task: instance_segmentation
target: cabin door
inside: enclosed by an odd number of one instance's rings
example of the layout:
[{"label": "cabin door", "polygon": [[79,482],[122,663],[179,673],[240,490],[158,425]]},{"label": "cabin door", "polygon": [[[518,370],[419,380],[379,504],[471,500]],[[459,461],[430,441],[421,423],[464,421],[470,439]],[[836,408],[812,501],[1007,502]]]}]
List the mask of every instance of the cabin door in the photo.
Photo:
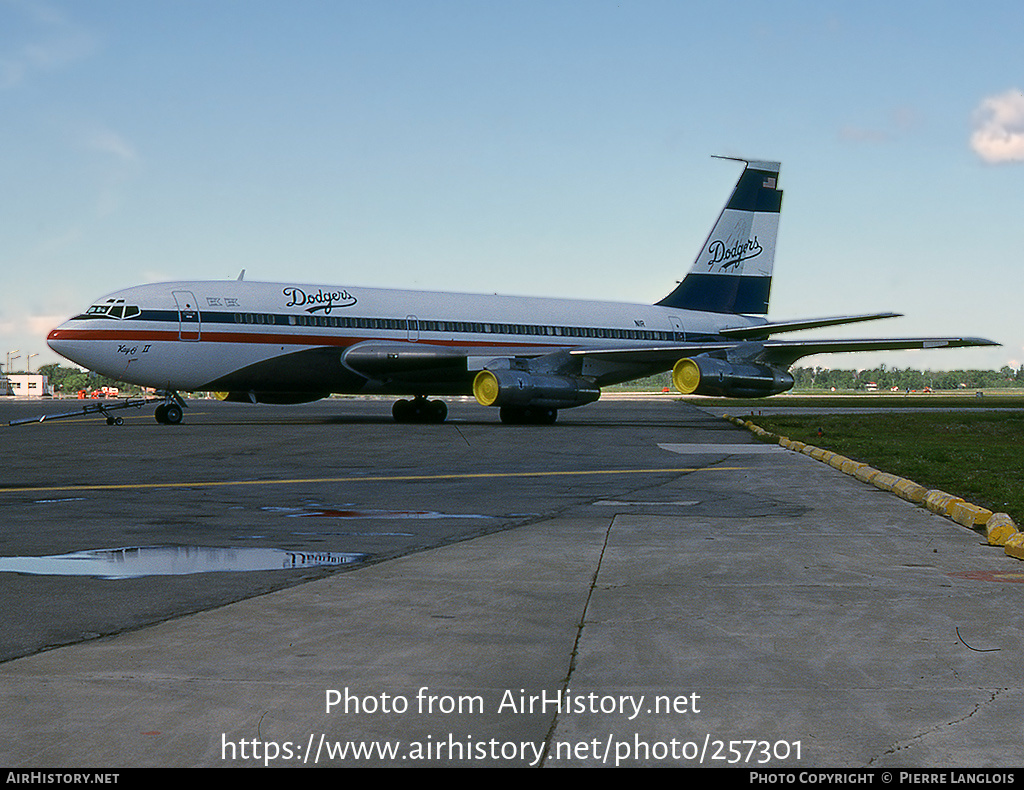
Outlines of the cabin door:
[{"label": "cabin door", "polygon": [[172,291],[178,309],[179,331],[179,339],[183,341],[199,341],[201,333],[201,320],[197,302],[193,293],[189,291]]}]

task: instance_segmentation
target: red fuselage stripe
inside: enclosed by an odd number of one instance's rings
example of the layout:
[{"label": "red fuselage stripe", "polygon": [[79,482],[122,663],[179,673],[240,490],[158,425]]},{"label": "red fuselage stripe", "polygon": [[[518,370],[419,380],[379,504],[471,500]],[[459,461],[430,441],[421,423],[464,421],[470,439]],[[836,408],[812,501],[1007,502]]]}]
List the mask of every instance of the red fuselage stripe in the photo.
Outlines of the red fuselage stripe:
[{"label": "red fuselage stripe", "polygon": [[[443,346],[458,346],[544,348],[561,347],[548,344],[495,341],[487,342],[476,341],[426,340],[410,341],[404,338],[372,337],[354,337],[348,336],[271,333],[238,333],[202,331],[200,339],[182,342],[231,343],[280,345],[297,345],[346,347],[370,340],[376,341]],[[136,331],[116,330],[53,329],[48,336],[47,340],[101,340],[123,342],[177,342],[181,340],[177,331],[140,330]]]}]

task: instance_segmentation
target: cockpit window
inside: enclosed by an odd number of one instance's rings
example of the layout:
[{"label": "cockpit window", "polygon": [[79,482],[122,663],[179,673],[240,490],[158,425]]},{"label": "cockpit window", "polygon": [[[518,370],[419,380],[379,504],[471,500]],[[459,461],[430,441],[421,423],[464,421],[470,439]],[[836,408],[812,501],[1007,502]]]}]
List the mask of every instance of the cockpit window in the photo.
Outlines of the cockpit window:
[{"label": "cockpit window", "polygon": [[110,299],[105,303],[93,305],[87,310],[86,314],[92,316],[100,317],[102,316],[117,319],[125,319],[134,317],[139,315],[142,312],[138,306],[130,305],[126,305],[124,299]]}]

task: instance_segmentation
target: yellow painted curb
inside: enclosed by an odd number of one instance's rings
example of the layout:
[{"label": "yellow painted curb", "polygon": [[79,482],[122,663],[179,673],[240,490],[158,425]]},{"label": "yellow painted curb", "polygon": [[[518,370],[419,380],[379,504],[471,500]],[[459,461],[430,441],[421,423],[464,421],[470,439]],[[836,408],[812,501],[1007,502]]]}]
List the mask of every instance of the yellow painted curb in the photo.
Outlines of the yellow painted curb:
[{"label": "yellow painted curb", "polygon": [[922,504],[928,491],[925,487],[910,480],[901,478],[893,487],[892,491],[900,497],[915,504]]},{"label": "yellow painted curb", "polygon": [[812,458],[827,463],[828,461],[835,453],[820,447],[814,447],[809,454]]},{"label": "yellow painted curb", "polygon": [[851,461],[852,460],[835,452],[829,459],[827,463],[834,468],[841,470],[844,463]]},{"label": "yellow painted curb", "polygon": [[956,522],[964,526],[974,529],[982,528],[993,515],[992,511],[967,502],[961,501],[952,504],[949,509],[949,517]]},{"label": "yellow painted curb", "polygon": [[1024,532],[1019,532],[1007,538],[1007,544],[1002,549],[1012,556],[1016,557],[1019,559],[1024,559]]},{"label": "yellow painted curb", "polygon": [[845,473],[852,476],[856,475],[857,471],[868,465],[851,459],[848,459],[841,465],[840,470]]},{"label": "yellow painted curb", "polygon": [[1008,538],[1004,546],[1004,550],[1007,555],[1019,559],[1024,560],[1024,533],[1018,532]]},{"label": "yellow painted curb", "polygon": [[893,474],[884,472],[880,472],[871,479],[871,483],[878,488],[887,491],[892,492],[895,486],[902,478]]},{"label": "yellow painted curb", "polygon": [[937,489],[933,489],[928,492],[923,503],[928,510],[939,515],[945,516],[949,516],[949,510],[952,505],[959,502],[965,502],[962,498]]},{"label": "yellow painted curb", "polygon": [[871,481],[876,475],[881,474],[880,470],[878,470],[866,464],[858,468],[854,473],[854,475],[859,481],[867,483]]},{"label": "yellow painted curb", "polygon": [[1004,513],[994,513],[992,517],[988,519],[985,525],[985,533],[990,545],[1005,545],[1010,537],[1018,533],[1016,525],[1008,514]]}]

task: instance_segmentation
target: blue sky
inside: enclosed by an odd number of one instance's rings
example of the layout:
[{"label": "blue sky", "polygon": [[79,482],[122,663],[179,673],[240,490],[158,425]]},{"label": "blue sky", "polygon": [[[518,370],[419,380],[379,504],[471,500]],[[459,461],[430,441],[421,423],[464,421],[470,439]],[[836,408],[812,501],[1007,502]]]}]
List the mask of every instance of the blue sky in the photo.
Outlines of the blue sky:
[{"label": "blue sky", "polygon": [[104,293],[133,284],[172,279],[234,278],[243,267],[249,279],[655,302],[685,273],[738,175],[739,164],[711,159],[712,153],[782,161],[784,199],[770,315],[774,320],[891,310],[906,317],[808,336],[976,334],[1000,341],[1002,348],[821,357],[800,363],[842,367],[996,368],[1024,363],[1024,312],[1020,309],[1024,247],[1024,18],[1015,2],[617,2],[245,1],[0,0],[0,266],[0,350],[38,354],[31,366],[58,361],[43,341],[48,330]]}]

